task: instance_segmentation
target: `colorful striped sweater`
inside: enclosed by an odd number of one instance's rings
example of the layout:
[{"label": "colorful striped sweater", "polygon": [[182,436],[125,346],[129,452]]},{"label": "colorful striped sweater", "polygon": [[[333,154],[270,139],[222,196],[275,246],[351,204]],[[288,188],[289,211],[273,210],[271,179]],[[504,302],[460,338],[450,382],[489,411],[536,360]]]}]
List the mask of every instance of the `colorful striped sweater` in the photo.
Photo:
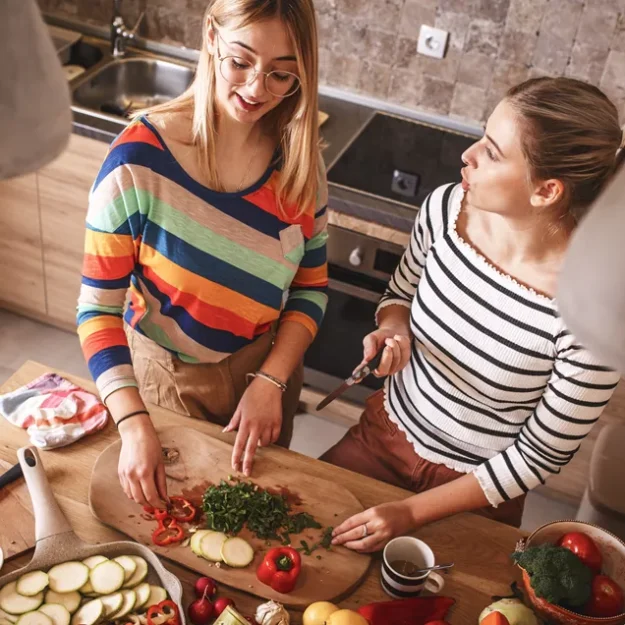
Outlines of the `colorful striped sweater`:
[{"label": "colorful striped sweater", "polygon": [[142,117],[127,127],[114,141],[91,190],[88,209],[82,283],[78,304],[78,331],[83,351],[102,399],[121,387],[137,386],[124,329],[125,322],[186,362],[217,362],[254,341],[278,320],[299,322],[314,336],[323,317],[327,300],[326,240],[327,236],[327,183],[323,175],[317,205],[298,218],[287,218],[278,208],[275,191],[280,172],[272,165],[255,185],[238,193],[215,192],[196,181],[179,164],[156,129]]}]

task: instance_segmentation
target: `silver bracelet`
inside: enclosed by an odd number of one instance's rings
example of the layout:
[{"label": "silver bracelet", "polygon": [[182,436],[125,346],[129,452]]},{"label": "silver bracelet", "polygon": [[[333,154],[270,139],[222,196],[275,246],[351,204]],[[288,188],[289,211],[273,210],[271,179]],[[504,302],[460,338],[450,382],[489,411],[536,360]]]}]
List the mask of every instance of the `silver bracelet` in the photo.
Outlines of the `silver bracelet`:
[{"label": "silver bracelet", "polygon": [[284,393],[287,389],[287,384],[283,382],[275,377],[261,370],[254,373],[246,373],[246,381],[249,383],[250,378],[254,378],[259,377],[264,379],[270,382],[279,388]]}]

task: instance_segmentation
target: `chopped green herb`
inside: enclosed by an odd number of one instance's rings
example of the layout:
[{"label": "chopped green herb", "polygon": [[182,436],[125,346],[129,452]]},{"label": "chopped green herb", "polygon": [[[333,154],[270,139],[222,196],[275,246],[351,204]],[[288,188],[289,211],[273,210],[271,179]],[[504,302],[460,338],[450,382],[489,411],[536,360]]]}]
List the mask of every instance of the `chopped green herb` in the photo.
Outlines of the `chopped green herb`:
[{"label": "chopped green herb", "polygon": [[320,545],[326,549],[330,549],[332,541],[333,536],[332,535],[334,527],[329,526],[324,530],[321,541],[320,540]]},{"label": "chopped green herb", "polygon": [[283,495],[273,494],[251,482],[236,481],[232,483],[223,480],[217,485],[210,486],[204,493],[202,507],[206,517],[207,525],[210,529],[237,535],[245,525],[260,539],[281,541],[285,545],[291,544],[290,534],[298,534],[307,529],[319,529],[323,527],[310,514],[303,512],[292,514],[290,506]]}]

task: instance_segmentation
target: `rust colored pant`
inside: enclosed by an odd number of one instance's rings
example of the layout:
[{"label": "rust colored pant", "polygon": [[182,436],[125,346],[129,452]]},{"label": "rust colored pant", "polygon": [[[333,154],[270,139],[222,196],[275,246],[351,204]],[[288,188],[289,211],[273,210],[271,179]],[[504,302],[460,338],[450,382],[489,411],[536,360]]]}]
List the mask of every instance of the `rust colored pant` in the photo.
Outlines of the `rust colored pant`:
[{"label": "rust colored pant", "polygon": [[[367,399],[366,406],[358,424],[352,427],[341,440],[321,457],[322,460],[408,490],[419,493],[462,477],[462,473],[450,469],[441,464],[432,463],[419,456],[404,434],[390,419],[384,407],[384,390],[378,390]],[[473,512],[519,528],[521,522],[525,496],[501,503],[497,508],[489,507],[477,510]]]},{"label": "rust colored pant", "polygon": [[[205,419],[222,426],[228,425],[247,386],[245,374],[259,370],[272,347],[275,332],[271,330],[246,347],[217,363],[203,363],[193,364],[182,361],[150,339],[126,325],[126,333],[131,351],[133,366],[141,395],[145,401],[187,416]],[[288,448],[293,434],[293,420],[297,410],[303,379],[303,364],[299,365],[288,381],[282,404],[283,408],[281,433],[276,444]]]}]

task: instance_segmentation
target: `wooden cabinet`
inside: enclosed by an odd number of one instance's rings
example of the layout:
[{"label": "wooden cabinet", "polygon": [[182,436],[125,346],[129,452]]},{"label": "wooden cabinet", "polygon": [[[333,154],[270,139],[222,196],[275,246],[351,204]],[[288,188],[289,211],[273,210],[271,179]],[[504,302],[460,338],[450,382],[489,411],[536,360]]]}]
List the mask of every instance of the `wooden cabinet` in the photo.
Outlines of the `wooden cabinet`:
[{"label": "wooden cabinet", "polygon": [[42,256],[41,233],[37,195],[37,178],[36,173],[0,182],[0,306],[8,307],[20,312],[31,312],[38,316],[46,314],[46,304]]},{"label": "wooden cabinet", "polygon": [[85,221],[88,205],[89,192],[107,152],[108,144],[96,140],[73,134],[65,151],[58,159],[38,172],[39,197],[43,251],[43,261],[47,299],[47,314],[51,323],[69,328],[75,328],[76,306],[80,287],[85,231]]}]

